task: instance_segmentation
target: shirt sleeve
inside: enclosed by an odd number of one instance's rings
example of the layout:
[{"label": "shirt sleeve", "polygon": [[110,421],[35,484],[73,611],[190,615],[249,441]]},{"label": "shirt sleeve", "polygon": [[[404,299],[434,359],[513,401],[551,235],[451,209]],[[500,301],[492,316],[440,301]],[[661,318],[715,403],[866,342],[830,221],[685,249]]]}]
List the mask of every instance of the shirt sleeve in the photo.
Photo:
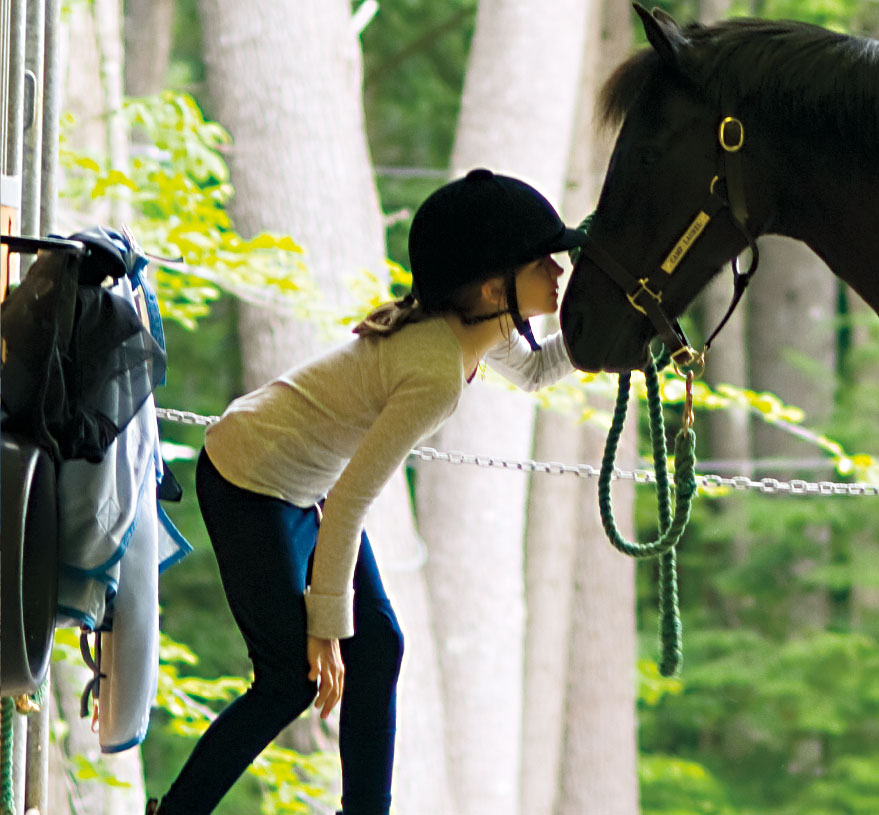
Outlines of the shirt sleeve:
[{"label": "shirt sleeve", "polygon": [[314,557],[311,584],[305,596],[309,635],[325,638],[345,638],[353,635],[353,577],[364,519],[369,508],[384,486],[419,441],[436,430],[455,409],[461,388],[437,388],[437,380],[426,377],[413,377],[397,387],[367,432],[326,499]]},{"label": "shirt sleeve", "polygon": [[505,341],[488,352],[484,358],[487,364],[515,385],[526,391],[534,391],[552,384],[575,370],[566,350],[561,331],[557,331],[540,341],[541,348],[536,351],[532,350],[526,339],[515,331],[510,342]]}]

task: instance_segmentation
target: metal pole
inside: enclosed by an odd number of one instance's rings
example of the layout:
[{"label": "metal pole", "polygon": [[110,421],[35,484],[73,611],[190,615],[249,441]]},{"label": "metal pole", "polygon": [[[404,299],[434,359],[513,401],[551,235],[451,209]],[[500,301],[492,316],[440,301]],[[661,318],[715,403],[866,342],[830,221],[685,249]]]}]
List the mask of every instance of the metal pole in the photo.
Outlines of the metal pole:
[{"label": "metal pole", "polygon": [[60,45],[61,29],[60,16],[61,0],[46,0],[45,23],[43,103],[42,166],[42,181],[40,201],[40,235],[44,236],[57,230],[56,220],[58,189],[58,163],[62,86],[61,49]]},{"label": "metal pole", "polygon": [[[7,83],[4,87],[4,103],[7,113],[5,140],[2,146],[2,174],[9,176],[20,176],[22,169],[22,157],[24,106],[25,36],[26,28],[26,0],[11,0],[10,4],[8,49],[9,55]],[[4,1],[4,25],[7,21],[5,13],[8,7]]]},{"label": "metal pole", "polygon": [[[57,205],[57,175],[61,89],[60,40],[60,0],[45,0],[44,13],[44,30],[41,84],[42,112],[33,129],[41,128],[39,173],[38,208],[39,215],[37,228],[32,234],[43,236],[54,231]],[[42,815],[48,813],[49,745],[51,670],[40,689],[40,710],[30,716],[28,723],[27,764],[25,790],[25,812],[33,810]]]},{"label": "metal pole", "polygon": [[23,166],[22,211],[22,235],[39,235],[39,230],[41,181],[43,70],[45,27],[44,0],[32,0],[28,3],[25,66],[34,79],[33,86],[33,118],[29,121],[25,121],[25,130]]},{"label": "metal pole", "polygon": [[29,714],[27,725],[27,745],[24,805],[25,813],[35,812],[39,815],[48,815],[48,766],[50,711],[50,675],[48,674],[37,695],[39,711]]},{"label": "metal pole", "polygon": [[[4,188],[8,185],[17,184],[22,172],[23,141],[22,137],[25,105],[25,69],[27,6],[26,0],[13,0],[9,6],[4,2],[2,21],[5,35],[8,29],[8,39],[4,37],[3,47],[4,51],[8,48],[8,73],[4,77],[2,92],[3,113],[5,117],[0,171],[4,179]],[[12,805],[15,812],[22,812],[24,797],[24,763],[26,724],[22,716],[14,712],[14,706],[8,703],[7,713],[12,719],[8,732],[4,727],[4,741],[10,740],[12,744],[4,743],[8,759],[11,763],[11,801],[3,801]]]},{"label": "metal pole", "polygon": [[23,813],[24,809],[27,739],[27,719],[25,715],[15,712],[14,717],[13,740],[13,781],[15,813]]}]

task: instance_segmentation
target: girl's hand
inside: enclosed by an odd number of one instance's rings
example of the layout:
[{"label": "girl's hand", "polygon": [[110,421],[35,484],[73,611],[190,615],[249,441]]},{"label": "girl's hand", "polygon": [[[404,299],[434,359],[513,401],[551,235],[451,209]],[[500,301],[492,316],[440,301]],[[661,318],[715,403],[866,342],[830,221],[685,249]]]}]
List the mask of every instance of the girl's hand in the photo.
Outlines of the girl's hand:
[{"label": "girl's hand", "polygon": [[310,667],[308,679],[318,682],[318,692],[315,700],[314,707],[321,709],[321,718],[326,719],[334,707],[340,700],[343,692],[344,680],[344,669],[338,639],[324,639],[308,635],[307,640],[307,655]]}]

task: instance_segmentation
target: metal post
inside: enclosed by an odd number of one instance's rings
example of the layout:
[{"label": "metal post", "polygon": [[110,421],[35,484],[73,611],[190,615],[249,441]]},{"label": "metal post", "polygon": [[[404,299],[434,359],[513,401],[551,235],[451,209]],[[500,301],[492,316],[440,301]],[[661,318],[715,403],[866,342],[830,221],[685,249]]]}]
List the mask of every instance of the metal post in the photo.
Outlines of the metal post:
[{"label": "metal post", "polygon": [[29,121],[25,120],[22,203],[22,233],[26,235],[38,235],[40,227],[39,219],[40,213],[42,134],[43,67],[45,30],[44,0],[29,0],[27,11],[26,52],[25,57],[26,70],[33,76],[33,118]]},{"label": "metal post", "polygon": [[[2,47],[3,53],[2,111],[4,122],[0,152],[0,172],[4,178],[4,186],[16,184],[21,175],[23,148],[22,132],[24,119],[26,31],[27,5],[26,0],[12,0],[11,4],[4,1],[0,18],[4,35]],[[7,758],[11,764],[11,801],[4,800],[4,805],[11,804],[16,812],[21,812],[24,801],[24,776],[26,723],[21,715],[14,712],[14,706],[4,699],[4,713],[11,717],[10,728],[4,728],[4,746]]]},{"label": "metal post", "polygon": [[24,806],[25,813],[35,812],[39,815],[46,815],[48,811],[48,767],[50,708],[50,675],[47,674],[46,680],[40,689],[37,699],[40,707],[39,711],[30,714],[28,718],[27,732],[26,778],[25,783]]},{"label": "metal post", "polygon": [[42,171],[42,183],[40,201],[40,235],[44,236],[57,230],[56,218],[58,190],[58,157],[59,149],[62,78],[60,38],[61,34],[60,16],[61,0],[45,0],[45,25],[43,98]]},{"label": "metal post", "polygon": [[27,722],[26,716],[17,712],[14,715],[13,738],[13,781],[15,813],[24,813],[24,793],[26,768]]},{"label": "metal post", "polygon": [[[3,4],[3,19],[4,35],[8,23],[8,73],[3,86],[3,106],[6,112],[6,129],[2,145],[2,174],[9,176],[20,176],[22,169],[22,140],[24,108],[25,33],[26,29],[26,0],[6,0]],[[5,51],[7,46],[5,38],[3,45]]]}]

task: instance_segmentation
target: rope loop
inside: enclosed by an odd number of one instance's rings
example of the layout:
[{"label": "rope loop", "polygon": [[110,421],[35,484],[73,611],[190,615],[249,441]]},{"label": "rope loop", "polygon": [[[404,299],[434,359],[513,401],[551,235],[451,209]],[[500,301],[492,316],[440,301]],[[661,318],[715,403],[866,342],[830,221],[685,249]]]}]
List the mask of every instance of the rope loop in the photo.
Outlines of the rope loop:
[{"label": "rope loop", "polygon": [[675,549],[689,520],[691,502],[697,490],[695,470],[695,433],[689,425],[682,426],[675,439],[674,508],[672,513],[672,492],[670,488],[664,424],[656,363],[652,356],[644,370],[647,388],[647,400],[653,452],[658,510],[659,536],[649,543],[630,542],[619,531],[613,511],[610,490],[617,451],[627,412],[632,375],[628,372],[618,374],[618,394],[599,474],[599,507],[603,528],[612,545],[624,554],[638,559],[659,558],[659,603],[661,648],[660,671],[663,676],[671,676],[679,671],[682,661],[682,628],[679,608]]}]

